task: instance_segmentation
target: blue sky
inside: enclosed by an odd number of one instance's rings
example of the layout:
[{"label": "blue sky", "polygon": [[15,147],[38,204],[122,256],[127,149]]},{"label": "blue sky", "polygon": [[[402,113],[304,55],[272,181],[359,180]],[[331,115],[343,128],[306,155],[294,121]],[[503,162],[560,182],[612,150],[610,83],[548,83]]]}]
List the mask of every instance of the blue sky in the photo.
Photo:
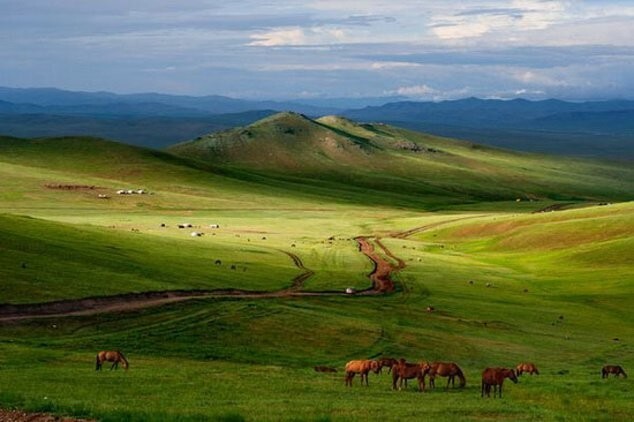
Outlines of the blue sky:
[{"label": "blue sky", "polygon": [[542,98],[583,99],[634,98],[634,0],[577,1],[525,0],[430,1],[340,0],[256,1],[168,0],[0,0],[0,85],[17,87],[52,86],[66,89],[126,93],[147,91],[197,95],[216,94],[247,98],[298,98],[402,96],[425,100],[441,100],[474,96],[486,98]]}]

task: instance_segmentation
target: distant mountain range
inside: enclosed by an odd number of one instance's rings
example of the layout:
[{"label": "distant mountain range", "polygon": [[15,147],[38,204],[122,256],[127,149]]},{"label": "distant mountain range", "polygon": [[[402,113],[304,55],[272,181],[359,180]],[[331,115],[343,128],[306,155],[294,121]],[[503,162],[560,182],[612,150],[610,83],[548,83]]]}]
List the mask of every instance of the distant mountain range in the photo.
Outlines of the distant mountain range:
[{"label": "distant mountain range", "polygon": [[70,135],[93,135],[119,140],[133,144],[160,148],[211,132],[248,124],[279,111],[292,111],[313,117],[334,114],[365,122],[383,122],[438,135],[466,139],[500,147],[530,151],[576,155],[634,159],[634,101],[621,100],[588,102],[569,102],[557,100],[531,101],[520,99],[503,101],[472,98],[452,101],[432,102],[403,101],[403,97],[311,99],[285,102],[244,100],[220,96],[193,97],[151,93],[122,95],[106,92],[77,92],[48,88],[0,88],[0,134],[22,137],[36,137]]}]

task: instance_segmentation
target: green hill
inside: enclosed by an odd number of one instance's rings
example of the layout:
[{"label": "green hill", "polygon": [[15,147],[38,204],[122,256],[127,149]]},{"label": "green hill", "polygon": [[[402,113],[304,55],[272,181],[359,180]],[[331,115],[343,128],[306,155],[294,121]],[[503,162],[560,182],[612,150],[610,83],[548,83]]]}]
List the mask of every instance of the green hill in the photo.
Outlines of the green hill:
[{"label": "green hill", "polygon": [[622,164],[509,152],[470,143],[431,136],[380,124],[358,124],[344,118],[330,116],[315,120],[293,113],[280,113],[246,127],[209,135],[172,147],[168,150],[177,155],[213,164],[240,178],[246,178],[246,174],[264,176],[282,182],[330,188],[357,194],[362,190],[375,197],[388,196],[391,204],[405,206],[409,203],[424,203],[429,207],[440,207],[454,203],[514,200],[582,200],[631,199],[634,188],[634,170]]}]

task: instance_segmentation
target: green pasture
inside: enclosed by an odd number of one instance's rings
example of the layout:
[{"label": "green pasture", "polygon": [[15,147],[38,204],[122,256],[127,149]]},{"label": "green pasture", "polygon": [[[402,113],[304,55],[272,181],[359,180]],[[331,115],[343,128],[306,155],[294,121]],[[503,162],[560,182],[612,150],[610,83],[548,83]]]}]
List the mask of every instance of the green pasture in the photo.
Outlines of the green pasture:
[{"label": "green pasture", "polygon": [[[199,299],[127,312],[0,322],[0,406],[106,420],[395,420],[399,419],[476,420],[631,420],[634,414],[634,386],[630,379],[600,379],[603,364],[621,364],[629,374],[634,370],[634,273],[631,262],[634,234],[631,169],[619,164],[515,154],[376,125],[362,126],[335,119],[324,119],[319,130],[335,130],[344,152],[349,146],[343,138],[353,136],[355,146],[370,139],[387,161],[359,170],[355,148],[347,157],[354,177],[342,178],[342,173],[301,173],[289,163],[285,172],[268,168],[248,170],[237,161],[222,164],[83,138],[31,141],[2,138],[0,147],[0,304],[32,303],[158,290],[235,288],[270,292],[287,288],[301,272],[286,253],[296,254],[313,274],[301,288],[307,292],[368,288],[372,263],[358,251],[354,236],[377,238],[407,266],[393,276],[397,291],[381,296],[348,295],[315,297]],[[467,374],[467,389],[444,391],[441,378],[437,390],[419,394],[412,385],[404,391],[391,391],[390,375],[370,375],[370,387],[344,388],[342,369],[347,360],[380,357],[456,361]],[[486,366],[514,366],[521,361],[534,361],[542,374],[522,377],[518,385],[506,382],[504,399],[480,399],[479,376]],[[95,353],[104,349],[121,349],[130,359],[130,370],[95,372]],[[408,157],[389,148],[405,139],[446,151],[442,157]],[[125,188],[145,188],[150,194],[119,196],[114,191]],[[47,184],[88,185],[97,189],[50,189]],[[533,213],[552,204],[565,204],[565,211]],[[337,374],[315,373],[316,364],[336,367]],[[190,223],[195,227],[179,230],[179,223]],[[375,241],[377,252],[392,261]],[[411,176],[412,190],[402,182]],[[206,233],[192,238],[192,230]]]}]

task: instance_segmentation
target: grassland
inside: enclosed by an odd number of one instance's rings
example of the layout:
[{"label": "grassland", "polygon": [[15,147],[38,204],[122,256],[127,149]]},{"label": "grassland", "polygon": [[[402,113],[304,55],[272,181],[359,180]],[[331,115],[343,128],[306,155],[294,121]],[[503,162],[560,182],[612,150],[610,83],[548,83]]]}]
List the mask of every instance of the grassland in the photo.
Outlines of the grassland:
[{"label": "grassland", "polygon": [[[271,291],[287,287],[301,271],[284,252],[296,253],[314,273],[302,289],[315,291],[368,287],[371,264],[352,239],[358,235],[373,236],[408,265],[394,276],[398,290],[383,296],[359,296],[199,299],[125,312],[0,322],[0,406],[111,420],[275,420],[460,419],[632,420],[634,387],[629,379],[600,379],[601,365],[615,362],[631,372],[634,367],[634,275],[631,262],[634,206],[630,201],[597,207],[596,200],[616,202],[632,199],[631,170],[617,164],[516,155],[378,126],[362,126],[336,119],[324,119],[319,128],[336,127],[340,141],[374,130],[396,133],[434,149],[443,149],[451,159],[412,157],[383,145],[381,152],[393,160],[371,168],[352,166],[354,178],[373,173],[375,178],[358,181],[323,174],[304,183],[309,174],[265,168],[249,170],[238,160],[222,163],[139,149],[87,138],[28,141],[2,138],[0,144],[0,302],[16,304],[156,290],[235,288]],[[317,374],[311,367],[323,364],[341,369],[346,360],[382,356],[458,361],[467,375],[467,389],[418,393],[412,388],[392,393],[388,374],[370,376],[370,388],[344,388],[342,374]],[[506,386],[503,400],[479,398],[479,373],[487,366],[513,366],[521,361],[535,361],[542,374]],[[94,372],[96,350],[123,349],[131,363],[130,371]],[[118,196],[113,191],[129,187],[148,189],[151,194]],[[555,202],[569,204],[570,210],[530,214]],[[87,185],[96,189],[49,189],[46,184]],[[413,167],[416,183],[401,184]],[[189,231],[175,228],[182,221],[195,225]],[[202,238],[190,237],[192,229],[207,232]],[[108,194],[111,199],[98,200],[97,193]],[[389,141],[371,137],[373,145]],[[393,166],[411,160],[412,167]]]}]

